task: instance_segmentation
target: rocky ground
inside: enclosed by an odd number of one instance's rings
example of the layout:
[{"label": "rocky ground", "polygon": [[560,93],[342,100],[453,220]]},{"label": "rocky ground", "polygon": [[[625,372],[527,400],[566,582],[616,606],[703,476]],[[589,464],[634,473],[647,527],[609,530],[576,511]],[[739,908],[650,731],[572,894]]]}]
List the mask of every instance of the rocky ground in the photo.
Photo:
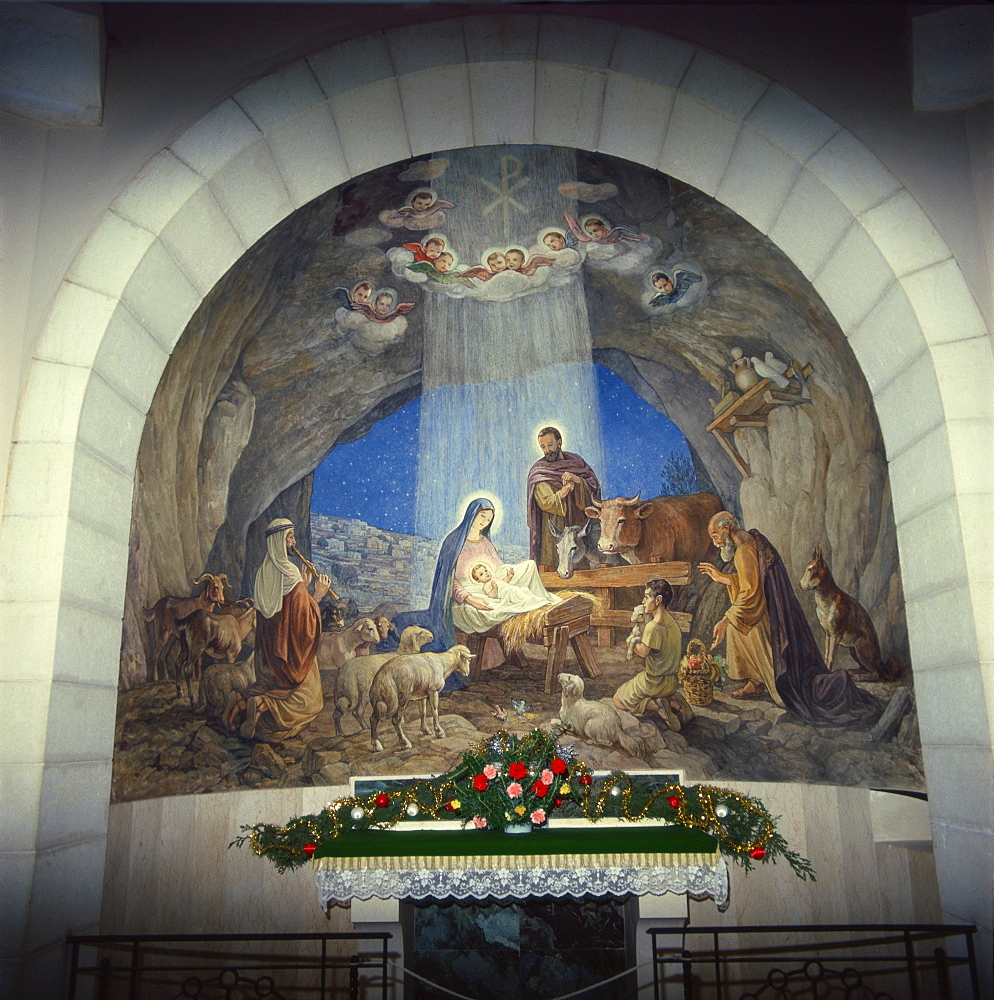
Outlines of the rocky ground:
[{"label": "rocky ground", "polygon": [[[244,739],[225,730],[219,720],[196,715],[170,682],[147,684],[120,694],[117,724],[113,790],[114,801],[180,794],[250,788],[346,784],[351,776],[442,773],[457,763],[466,747],[501,728],[520,733],[548,724],[559,714],[560,696],[543,694],[544,648],[526,645],[528,667],[504,665],[490,671],[468,689],[443,696],[440,708],[444,739],[422,737],[417,721],[406,726],[412,749],[399,751],[392,726],[381,728],[382,753],[371,750],[368,733],[348,717],[343,720],[344,737],[335,736],[330,697],[319,717],[296,738],[276,743]],[[863,729],[813,728],[763,697],[745,700],[730,697],[731,682],[708,707],[695,707],[695,717],[676,734],[655,717],[643,720],[627,719],[627,726],[641,736],[647,747],[644,760],[621,751],[571,739],[583,759],[594,769],[681,770],[688,781],[721,779],[807,782],[923,790],[924,782],[915,708],[906,713],[890,739],[876,740]],[[596,649],[603,676],[586,680],[586,698],[605,699],[634,671],[621,646]],[[900,684],[859,683],[886,704]],[[511,699],[528,704],[523,714],[517,715]],[[565,670],[580,673],[577,663],[569,659]],[[505,722],[492,714],[501,708],[508,714]]]}]

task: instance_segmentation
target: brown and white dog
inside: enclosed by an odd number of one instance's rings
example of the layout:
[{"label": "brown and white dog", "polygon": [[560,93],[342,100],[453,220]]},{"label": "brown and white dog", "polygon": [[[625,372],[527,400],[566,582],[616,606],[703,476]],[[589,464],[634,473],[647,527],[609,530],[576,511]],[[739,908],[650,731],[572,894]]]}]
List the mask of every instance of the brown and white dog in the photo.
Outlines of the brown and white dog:
[{"label": "brown and white dog", "polygon": [[877,634],[869,614],[857,600],[840,589],[835,582],[818,546],[800,581],[801,589],[815,591],[817,618],[825,634],[825,647],[824,656],[827,668],[831,671],[836,650],[839,645],[848,648],[853,659],[865,673],[877,679],[890,681],[898,679],[901,671],[899,663],[893,658],[887,663],[882,662]]}]

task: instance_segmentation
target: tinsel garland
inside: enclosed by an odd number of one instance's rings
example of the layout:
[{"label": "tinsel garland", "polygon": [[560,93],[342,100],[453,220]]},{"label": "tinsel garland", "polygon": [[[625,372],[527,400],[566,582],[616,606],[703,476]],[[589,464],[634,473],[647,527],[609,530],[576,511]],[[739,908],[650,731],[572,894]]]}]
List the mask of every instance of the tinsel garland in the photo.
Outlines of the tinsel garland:
[{"label": "tinsel garland", "polygon": [[[317,845],[349,832],[392,828],[406,818],[461,819],[464,825],[480,815],[493,815],[494,796],[500,795],[501,810],[507,809],[505,786],[481,781],[483,769],[512,761],[518,768],[526,758],[530,779],[556,763],[555,782],[541,796],[547,815],[557,810],[582,816],[594,824],[603,817],[615,817],[634,823],[655,817],[679,825],[700,829],[715,837],[723,854],[749,871],[756,861],[775,863],[781,857],[801,879],[816,880],[811,862],[791,849],[777,830],[775,820],[760,801],[728,789],[707,785],[672,785],[651,789],[621,770],[596,780],[585,763],[576,757],[572,747],[557,744],[561,730],[534,730],[523,738],[500,730],[465,753],[462,762],[452,771],[432,779],[412,781],[396,791],[344,797],[329,803],[320,813],[296,817],[283,826],[261,823],[241,827],[243,832],[228,847],[249,844],[256,854],[268,858],[280,872],[298,867],[314,855]],[[511,822],[519,817],[507,814]]]}]

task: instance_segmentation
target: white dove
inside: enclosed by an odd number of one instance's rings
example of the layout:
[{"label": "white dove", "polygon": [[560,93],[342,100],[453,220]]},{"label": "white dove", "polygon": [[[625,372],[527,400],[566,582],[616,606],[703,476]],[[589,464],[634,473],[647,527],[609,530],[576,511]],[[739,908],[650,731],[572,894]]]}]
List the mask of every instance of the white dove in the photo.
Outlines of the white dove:
[{"label": "white dove", "polygon": [[771,351],[767,351],[765,355],[765,361],[754,356],[750,359],[755,370],[760,377],[771,380],[781,389],[786,388],[790,380],[783,375],[787,368],[787,364],[774,356]]}]

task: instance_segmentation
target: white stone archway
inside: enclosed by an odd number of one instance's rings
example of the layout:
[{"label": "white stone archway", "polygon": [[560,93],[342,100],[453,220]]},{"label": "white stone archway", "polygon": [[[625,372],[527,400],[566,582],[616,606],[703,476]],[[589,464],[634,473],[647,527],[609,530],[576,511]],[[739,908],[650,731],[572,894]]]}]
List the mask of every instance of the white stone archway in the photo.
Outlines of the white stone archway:
[{"label": "white stone archway", "polygon": [[[65,278],[33,359],[19,409],[0,544],[0,626],[4,693],[24,709],[0,752],[23,806],[12,846],[4,845],[13,899],[28,928],[23,952],[36,952],[72,929],[95,925],[99,911],[135,459],[148,406],[170,352],[203,296],[256,239],[296,208],[352,176],[408,157],[461,146],[536,142],[601,151],[656,168],[712,194],[774,240],[812,281],[850,340],[874,397],[887,449],[941,888],[947,915],[991,927],[992,717],[994,710],[992,547],[986,521],[994,496],[991,438],[993,369],[988,332],[952,256],[916,202],[857,139],[810,105],[769,79],[688,43],[599,21],[595,37],[578,18],[480,16],[400,29],[333,47],[253,84],[222,103],[152,160],[107,212]],[[23,566],[47,568],[25,591]],[[45,909],[61,896],[58,916]]]}]

